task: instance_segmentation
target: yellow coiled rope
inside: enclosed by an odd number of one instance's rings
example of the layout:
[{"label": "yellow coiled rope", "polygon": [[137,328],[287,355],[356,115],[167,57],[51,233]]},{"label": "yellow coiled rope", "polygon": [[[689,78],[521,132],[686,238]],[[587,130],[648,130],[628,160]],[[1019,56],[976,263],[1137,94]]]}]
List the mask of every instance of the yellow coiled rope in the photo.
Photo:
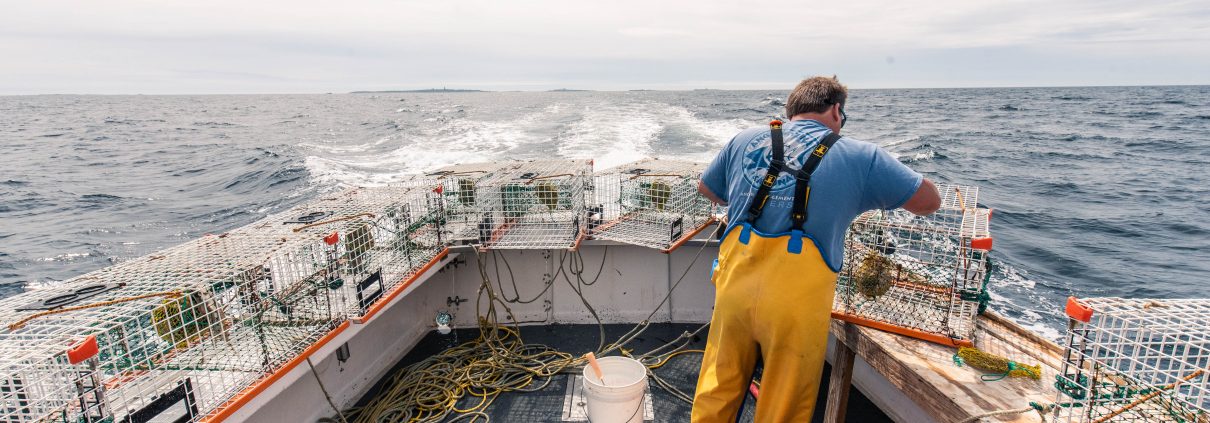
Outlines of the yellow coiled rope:
[{"label": "yellow coiled rope", "polygon": [[[513,286],[513,294],[506,293],[497,267],[496,283],[492,283],[486,263],[490,259],[475,251],[482,280],[473,310],[485,310],[479,317],[479,338],[432,355],[393,374],[379,393],[363,406],[338,413],[338,421],[353,423],[403,422],[416,423],[466,421],[488,423],[490,419],[486,411],[499,395],[506,392],[529,392],[543,390],[557,374],[577,372],[585,363],[585,358],[539,344],[527,344],[521,338],[518,324],[508,304],[534,302],[553,285],[553,281],[535,297],[524,300],[517,290],[510,266],[504,262]],[[703,352],[686,348],[709,325],[704,325],[641,355],[634,355],[624,346],[641,334],[675,289],[692,268],[692,263],[647,318],[613,343],[606,344],[603,325],[599,327],[601,340],[596,355],[603,356],[614,351],[638,360],[651,369],[662,367],[676,357]],[[577,252],[560,255],[555,278],[561,276],[575,292],[600,325],[596,312],[583,295],[583,288],[597,283],[607,258],[603,257],[596,277],[587,280],[582,256]],[[676,398],[691,403],[693,398],[653,372],[648,372],[649,380]],[[455,407],[463,398],[469,398],[464,409]],[[698,259],[707,244],[703,243],[692,262]],[[337,420],[324,418],[324,422]]]}]

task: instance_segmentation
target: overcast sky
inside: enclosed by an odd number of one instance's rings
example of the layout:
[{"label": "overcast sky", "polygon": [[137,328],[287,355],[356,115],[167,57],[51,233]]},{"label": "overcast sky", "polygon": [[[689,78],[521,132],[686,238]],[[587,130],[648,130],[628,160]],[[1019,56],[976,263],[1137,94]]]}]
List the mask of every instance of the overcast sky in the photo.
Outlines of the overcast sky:
[{"label": "overcast sky", "polygon": [[437,0],[423,1],[177,0],[11,1],[0,8],[0,94],[77,93],[298,93],[443,87],[498,90],[597,89],[788,88],[804,75],[836,74],[852,88],[1193,84],[1210,84],[1210,1],[1027,0],[990,2],[969,0],[768,2],[670,1],[519,1]]}]

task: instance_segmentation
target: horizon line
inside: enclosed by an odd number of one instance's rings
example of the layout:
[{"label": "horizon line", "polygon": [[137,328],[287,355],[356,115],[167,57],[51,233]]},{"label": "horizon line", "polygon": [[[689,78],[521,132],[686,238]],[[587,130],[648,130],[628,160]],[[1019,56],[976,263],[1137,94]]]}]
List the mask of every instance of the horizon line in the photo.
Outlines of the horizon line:
[{"label": "horizon line", "polygon": [[[393,89],[371,90],[293,92],[272,92],[178,93],[76,93],[64,92],[56,93],[10,94],[0,93],[0,97],[45,96],[228,96],[251,95],[312,95],[406,93],[413,94],[446,93],[534,92],[633,92],[652,91],[667,92],[711,90],[720,91],[789,91],[793,88],[712,88],[708,87],[667,89],[653,88],[607,89],[598,89],[563,87],[548,89],[491,89],[456,87],[437,88]],[[850,90],[858,91],[867,90],[931,90],[954,89],[1021,89],[1044,88],[1117,88],[1140,87],[1195,87],[1210,86],[1210,82],[1202,84],[1149,84],[1127,85],[1000,85],[978,86],[930,86],[908,87],[849,87]]]}]

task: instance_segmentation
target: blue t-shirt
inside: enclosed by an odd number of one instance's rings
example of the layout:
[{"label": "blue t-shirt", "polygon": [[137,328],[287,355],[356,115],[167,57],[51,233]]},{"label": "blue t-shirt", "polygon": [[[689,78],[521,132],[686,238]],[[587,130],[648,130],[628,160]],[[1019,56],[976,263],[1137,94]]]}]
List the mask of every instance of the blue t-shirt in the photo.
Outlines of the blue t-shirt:
[{"label": "blue t-shirt", "polygon": [[[923,177],[874,144],[842,136],[824,157],[812,177],[807,221],[803,230],[814,242],[832,270],[839,272],[843,261],[843,242],[846,231],[855,217],[868,210],[898,208],[912,197],[922,182]],[[771,135],[768,126],[743,130],[729,142],[704,171],[701,181],[718,197],[727,202],[728,230],[749,217],[748,208],[771,161]],[[785,158],[787,165],[772,189],[769,200],[760,218],[754,222],[753,228],[763,234],[774,235],[790,233],[792,222],[790,216],[794,193],[795,173],[822,138],[832,131],[815,120],[793,120],[783,126]]]}]

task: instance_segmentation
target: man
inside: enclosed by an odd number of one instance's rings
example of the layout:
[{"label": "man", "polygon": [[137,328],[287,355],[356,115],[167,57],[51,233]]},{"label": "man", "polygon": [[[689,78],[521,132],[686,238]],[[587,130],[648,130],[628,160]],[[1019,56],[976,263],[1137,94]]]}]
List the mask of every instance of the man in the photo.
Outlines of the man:
[{"label": "man", "polygon": [[941,205],[936,186],[877,146],[838,135],[846,120],[847,89],[836,78],[814,77],[801,81],[788,96],[785,108],[789,124],[773,121],[769,128],[753,128],[740,132],[723,149],[704,172],[698,189],[704,196],[728,208],[727,230],[712,279],[716,289],[715,307],[692,410],[692,422],[734,422],[759,354],[765,365],[756,413],[757,422],[809,422],[813,412],[824,359],[835,281],[842,264],[844,234],[854,218],[866,210],[903,208],[918,215],[931,214]]}]

